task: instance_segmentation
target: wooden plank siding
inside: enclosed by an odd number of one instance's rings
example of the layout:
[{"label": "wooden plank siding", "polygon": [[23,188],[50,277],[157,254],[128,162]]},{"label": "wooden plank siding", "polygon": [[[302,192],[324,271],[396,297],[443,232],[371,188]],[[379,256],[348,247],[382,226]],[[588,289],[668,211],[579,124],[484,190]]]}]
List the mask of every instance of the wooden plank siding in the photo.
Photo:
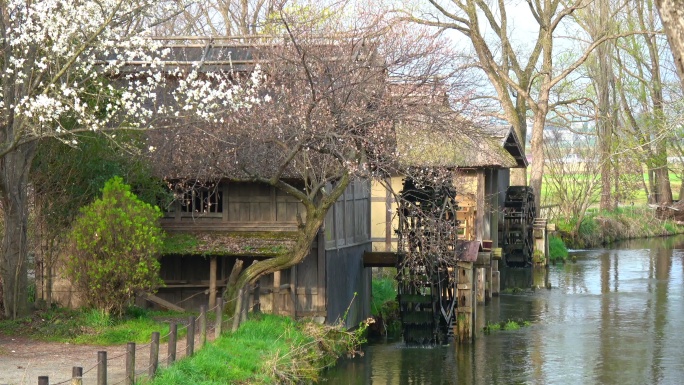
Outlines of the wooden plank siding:
[{"label": "wooden plank siding", "polygon": [[342,247],[350,247],[369,242],[370,238],[370,184],[366,181],[353,181],[340,198],[333,206],[327,214],[325,224],[325,246],[326,250],[335,249]]},{"label": "wooden plank siding", "polygon": [[220,213],[182,212],[180,203],[176,202],[171,211],[165,215],[161,222],[162,226],[170,231],[296,231],[297,221],[297,215],[302,215],[303,220],[305,216],[301,204],[294,198],[271,186],[254,183],[221,183],[217,189],[222,195],[222,205]]}]

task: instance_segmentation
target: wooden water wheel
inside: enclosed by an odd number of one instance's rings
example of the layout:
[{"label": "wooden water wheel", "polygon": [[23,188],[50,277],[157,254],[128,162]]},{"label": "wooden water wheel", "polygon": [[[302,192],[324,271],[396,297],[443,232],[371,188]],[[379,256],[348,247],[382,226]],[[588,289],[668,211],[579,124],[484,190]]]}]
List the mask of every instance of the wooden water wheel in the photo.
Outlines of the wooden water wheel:
[{"label": "wooden water wheel", "polygon": [[404,341],[411,344],[440,344],[447,342],[456,311],[456,270],[458,222],[455,217],[458,209],[455,191],[452,187],[434,187],[427,185],[418,185],[408,178],[404,183],[399,206],[400,227],[397,231],[399,240],[398,247],[400,258],[397,271],[398,294]]},{"label": "wooden water wheel", "polygon": [[510,186],[507,190],[504,206],[503,241],[503,254],[504,260],[507,266],[516,267],[524,267],[531,266],[533,254],[533,226],[536,213],[533,188],[526,186]]}]

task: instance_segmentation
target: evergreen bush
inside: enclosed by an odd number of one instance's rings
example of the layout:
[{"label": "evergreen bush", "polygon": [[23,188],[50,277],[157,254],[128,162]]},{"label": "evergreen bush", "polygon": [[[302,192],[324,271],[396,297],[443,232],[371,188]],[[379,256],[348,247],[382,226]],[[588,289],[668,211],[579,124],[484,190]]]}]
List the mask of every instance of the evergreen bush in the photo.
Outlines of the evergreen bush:
[{"label": "evergreen bush", "polygon": [[157,223],[162,214],[158,207],[142,202],[123,181],[121,177],[114,177],[105,183],[101,197],[82,209],[70,234],[71,252],[66,265],[68,275],[77,289],[82,293],[87,306],[94,307],[108,314],[121,315],[138,291],[150,291],[163,283],[159,277],[159,262],[156,257],[163,240],[163,232]]}]

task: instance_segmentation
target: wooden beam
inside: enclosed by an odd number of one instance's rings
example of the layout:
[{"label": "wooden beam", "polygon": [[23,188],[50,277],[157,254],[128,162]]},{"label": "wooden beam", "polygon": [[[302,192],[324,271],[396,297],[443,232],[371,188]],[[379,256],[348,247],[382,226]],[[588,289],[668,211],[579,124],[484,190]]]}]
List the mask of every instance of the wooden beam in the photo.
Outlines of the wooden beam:
[{"label": "wooden beam", "polygon": [[398,260],[398,254],[395,252],[373,252],[365,251],[363,257],[364,267],[396,267]]},{"label": "wooden beam", "polygon": [[166,309],[176,311],[182,312],[186,310],[185,309],[178,306],[159,297],[150,293],[141,293],[140,295],[144,297],[145,299],[149,301],[157,304],[161,306]]}]

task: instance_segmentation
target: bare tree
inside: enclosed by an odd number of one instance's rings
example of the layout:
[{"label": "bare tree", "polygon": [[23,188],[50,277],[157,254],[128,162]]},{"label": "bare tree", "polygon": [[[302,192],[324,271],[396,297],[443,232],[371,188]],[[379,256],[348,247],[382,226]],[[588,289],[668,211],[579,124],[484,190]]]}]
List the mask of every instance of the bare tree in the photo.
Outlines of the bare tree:
[{"label": "bare tree", "polygon": [[[662,77],[664,72],[662,53],[664,42],[657,35],[632,35],[619,43],[616,57],[618,69],[617,83],[625,128],[629,134],[627,138],[634,138],[632,144],[647,169],[649,202],[666,204],[672,202],[672,193],[669,178],[669,171],[667,157],[668,140],[671,133],[666,124],[666,84]],[[627,8],[628,13],[624,23],[636,30],[656,30],[659,26],[656,11],[649,1],[640,0],[630,3],[634,5]]]},{"label": "bare tree", "polygon": [[[597,99],[596,104],[596,132],[598,140],[598,150],[601,155],[600,163],[601,187],[600,206],[601,210],[612,210],[618,205],[612,194],[612,185],[613,175],[612,171],[613,139],[618,114],[617,103],[615,96],[615,83],[614,68],[612,60],[614,47],[613,41],[609,41],[599,46],[585,64]],[[598,40],[601,36],[616,32],[615,6],[610,0],[599,0],[588,4],[586,8],[577,11],[573,16],[593,40]]]},{"label": "bare tree", "polygon": [[[449,2],[437,0],[429,0],[433,10],[413,12],[409,17],[412,21],[446,30],[458,31],[469,40],[476,54],[478,66],[487,74],[501,104],[505,119],[512,124],[520,138],[525,138],[527,131],[526,119],[528,110],[532,112],[533,122],[531,147],[533,159],[529,185],[536,191],[541,191],[542,179],[544,170],[543,133],[548,113],[559,105],[575,102],[566,100],[551,101],[550,97],[552,89],[587,60],[591,53],[605,41],[619,37],[626,34],[605,35],[588,43],[574,59],[561,68],[556,67],[554,47],[558,28],[572,14],[586,5],[586,1],[580,0],[568,3],[559,0],[537,1],[527,1],[530,14],[538,26],[537,33],[528,52],[522,53],[515,47],[511,35],[512,27],[508,14],[509,6],[502,1],[493,4],[477,0],[467,0],[460,2]],[[516,176],[513,183],[525,183],[525,174]],[[540,205],[540,194],[535,194],[535,204]],[[495,37],[490,41],[486,32],[490,32]]]},{"label": "bare tree", "polygon": [[176,35],[203,36],[229,36],[250,35],[262,33],[268,22],[269,17],[273,16],[276,9],[283,6],[288,0],[212,0],[208,1],[195,1],[184,9],[183,13],[171,23],[165,23],[158,28],[157,32],[159,36]]},{"label": "bare tree", "polygon": [[684,1],[680,0],[656,0],[656,5],[663,23],[670,47],[673,54],[675,63],[682,87],[684,90]]}]

